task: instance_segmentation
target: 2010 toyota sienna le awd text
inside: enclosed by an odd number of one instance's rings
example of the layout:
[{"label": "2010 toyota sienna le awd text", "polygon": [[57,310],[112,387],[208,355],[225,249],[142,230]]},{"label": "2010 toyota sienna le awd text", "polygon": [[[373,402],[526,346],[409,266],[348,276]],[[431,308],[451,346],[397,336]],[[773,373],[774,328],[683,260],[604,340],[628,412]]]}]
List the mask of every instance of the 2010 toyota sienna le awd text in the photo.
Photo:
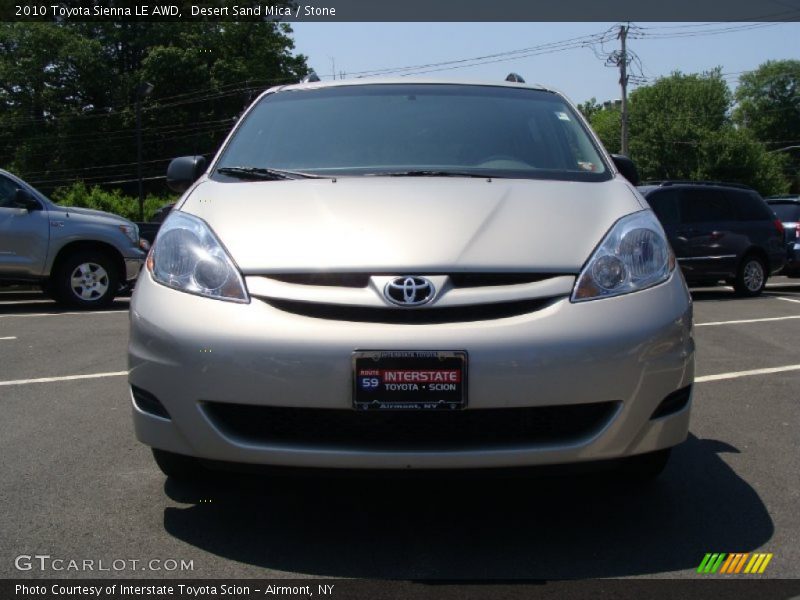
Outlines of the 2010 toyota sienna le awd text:
[{"label": "2010 toyota sienna le awd text", "polygon": [[201,157],[175,159],[167,172],[171,186],[185,192],[157,235],[132,299],[128,374],[136,433],[168,476],[196,475],[198,464],[243,463],[304,467],[406,469],[510,467],[606,460],[641,478],[661,471],[671,448],[687,437],[694,371],[691,299],[659,222],[631,182],[636,169],[625,157],[609,157],[576,109],[557,91],[518,83],[476,84],[400,79],[306,83],[267,90],[249,107],[207,169]]}]

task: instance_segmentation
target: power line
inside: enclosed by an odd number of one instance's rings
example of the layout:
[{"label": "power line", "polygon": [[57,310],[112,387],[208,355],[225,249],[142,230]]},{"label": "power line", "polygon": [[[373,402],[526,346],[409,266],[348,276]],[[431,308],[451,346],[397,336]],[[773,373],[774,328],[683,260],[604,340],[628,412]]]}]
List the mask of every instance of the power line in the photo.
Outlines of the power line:
[{"label": "power line", "polygon": [[370,77],[394,74],[415,74],[419,72],[430,72],[444,67],[451,68],[461,68],[494,62],[498,59],[506,60],[525,57],[542,51],[568,49],[575,47],[587,46],[591,43],[596,43],[605,37],[609,40],[610,30],[594,34],[580,36],[554,42],[550,42],[529,47],[473,57],[413,65],[389,67],[350,72],[349,75],[355,77]]},{"label": "power line", "polygon": [[[179,133],[200,132],[207,129],[230,128],[235,121],[231,116],[221,119],[214,119],[206,121],[195,121],[180,125],[169,125],[145,127],[141,130],[145,135],[160,136]],[[131,138],[136,134],[135,127],[124,129],[70,134],[65,136],[60,136],[59,139],[69,144],[74,143],[84,144],[99,140],[119,140]],[[38,136],[26,136],[26,142],[33,142],[44,141],[52,143],[54,137],[50,134]],[[17,143],[9,143],[6,147],[11,148],[15,147]]]},{"label": "power line", "polygon": [[715,35],[764,28],[773,27],[789,23],[790,21],[784,22],[754,23],[741,25],[716,27],[686,31],[668,32],[660,32],[656,29],[651,28],[638,31],[633,33],[630,37],[638,39],[671,39]]},{"label": "power line", "polygon": [[[221,93],[226,94],[233,91],[246,90],[263,90],[267,84],[275,84],[296,82],[296,78],[280,78],[266,79],[250,78],[246,80],[211,87],[201,88],[192,92],[186,92],[170,96],[155,97],[150,100],[151,104],[158,106],[170,106],[181,105],[178,101],[189,99],[201,100],[213,98]],[[102,107],[103,112],[98,114],[85,112],[80,114],[52,115],[46,115],[42,117],[13,117],[6,120],[7,123],[14,124],[33,122],[51,122],[55,120],[78,120],[100,118],[107,118],[112,115],[119,116],[125,114],[126,110],[134,108],[135,102]],[[166,100],[175,100],[175,103],[165,105],[157,104]],[[238,89],[234,90],[226,89],[240,85]]]}]

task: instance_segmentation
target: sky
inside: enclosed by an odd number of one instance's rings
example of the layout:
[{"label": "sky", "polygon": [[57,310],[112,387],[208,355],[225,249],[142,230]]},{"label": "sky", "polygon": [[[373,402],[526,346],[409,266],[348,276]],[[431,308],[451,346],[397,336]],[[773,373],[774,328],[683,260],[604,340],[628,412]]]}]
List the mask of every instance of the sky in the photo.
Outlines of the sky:
[{"label": "sky", "polygon": [[[346,77],[358,72],[459,60],[539,47],[538,54],[499,56],[481,64],[467,62],[467,67],[423,73],[423,78],[503,80],[509,72],[517,72],[529,83],[538,83],[561,90],[577,104],[593,97],[600,101],[620,99],[619,70],[605,66],[605,54],[619,48],[619,42],[610,34],[604,43],[564,49],[560,46],[540,48],[545,44],[602,34],[618,24],[593,22],[557,23],[322,23],[300,22],[292,24],[297,52],[306,55],[310,66],[325,80],[343,71]],[[678,70],[685,73],[700,72],[720,67],[733,89],[741,72],[754,69],[767,60],[800,59],[800,23],[761,24],[633,23],[628,46],[641,60],[633,68],[634,75],[642,75],[650,81]]]}]

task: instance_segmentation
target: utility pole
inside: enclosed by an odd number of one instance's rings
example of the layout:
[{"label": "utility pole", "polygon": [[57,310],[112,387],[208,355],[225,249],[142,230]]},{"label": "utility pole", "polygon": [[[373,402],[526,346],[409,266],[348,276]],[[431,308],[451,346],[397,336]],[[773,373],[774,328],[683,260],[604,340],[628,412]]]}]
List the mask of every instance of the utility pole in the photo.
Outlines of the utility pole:
[{"label": "utility pole", "polygon": [[620,78],[619,82],[621,86],[621,154],[628,156],[628,122],[627,93],[628,77],[627,70],[628,58],[626,45],[626,41],[629,28],[629,25],[620,25],[620,30],[618,36],[621,43],[621,54],[619,58]]},{"label": "utility pole", "polygon": [[139,220],[144,222],[144,200],[142,170],[142,132],[141,111],[143,99],[151,93],[153,89],[153,85],[146,82],[142,82],[135,88],[136,102],[136,132],[137,154],[138,203],[139,203]]}]

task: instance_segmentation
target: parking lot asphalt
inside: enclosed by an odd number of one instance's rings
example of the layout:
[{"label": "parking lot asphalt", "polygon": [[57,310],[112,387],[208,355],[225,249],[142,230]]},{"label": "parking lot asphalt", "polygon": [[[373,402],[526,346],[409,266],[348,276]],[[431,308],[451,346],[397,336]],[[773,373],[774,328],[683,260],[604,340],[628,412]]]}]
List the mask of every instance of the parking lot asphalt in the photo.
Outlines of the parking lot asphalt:
[{"label": "parking lot asphalt", "polygon": [[[800,382],[800,281],[775,278],[760,299],[738,299],[729,288],[693,289],[697,348],[697,378],[689,439],[675,450],[665,473],[655,484],[639,489],[605,484],[602,476],[470,472],[466,474],[335,476],[306,473],[271,476],[210,476],[204,483],[185,485],[163,478],[148,450],[134,439],[125,375],[129,299],[118,299],[109,310],[93,313],[70,313],[33,292],[0,291],[0,503],[0,577],[353,577],[410,579],[549,579],[599,577],[710,577],[695,572],[706,552],[767,552],[775,555],[762,577],[800,578],[800,443],[798,409]],[[19,555],[47,555],[64,569],[16,569]],[[72,561],[94,561],[86,571],[69,568]],[[183,571],[169,560],[192,564]]]}]

